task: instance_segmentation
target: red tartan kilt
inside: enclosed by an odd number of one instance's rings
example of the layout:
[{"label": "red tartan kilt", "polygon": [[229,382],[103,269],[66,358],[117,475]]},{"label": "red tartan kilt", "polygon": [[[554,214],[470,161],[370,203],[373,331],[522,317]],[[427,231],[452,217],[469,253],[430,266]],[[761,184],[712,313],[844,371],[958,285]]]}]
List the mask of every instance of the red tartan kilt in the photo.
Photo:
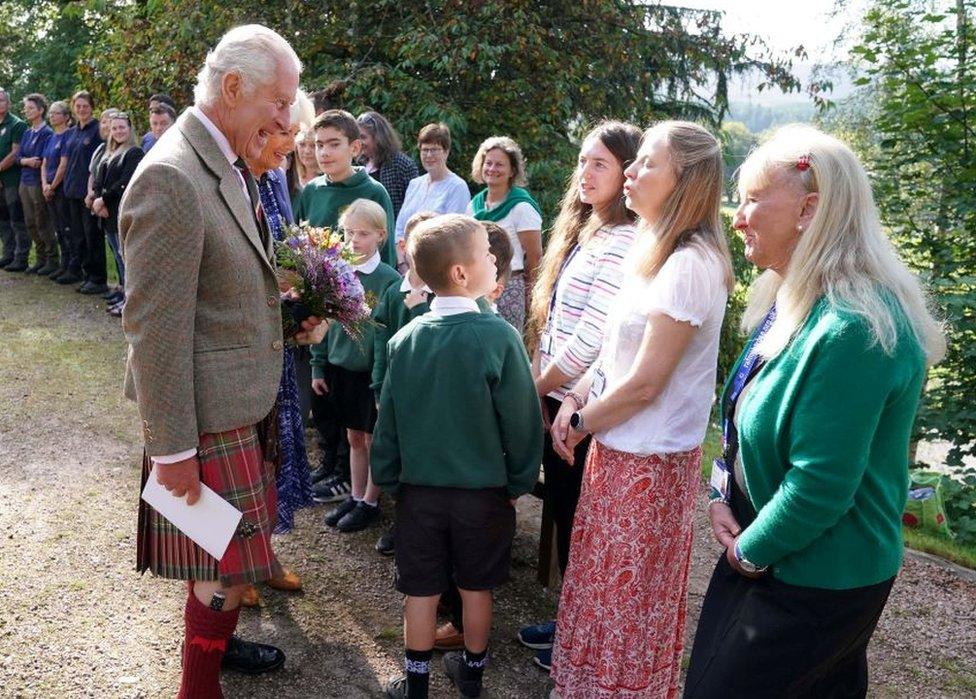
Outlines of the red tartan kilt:
[{"label": "red tartan kilt", "polygon": [[[181,532],[169,521],[140,499],[137,545],[137,569],[141,572],[148,570],[161,577],[184,580],[219,580],[225,586],[263,581],[281,575],[281,570],[271,546],[271,534],[276,522],[275,465],[265,458],[256,427],[252,425],[215,434],[200,435],[198,451],[201,469],[201,481],[243,513],[243,518],[223,557],[218,561]],[[140,494],[153,467],[149,458],[144,454]]]}]

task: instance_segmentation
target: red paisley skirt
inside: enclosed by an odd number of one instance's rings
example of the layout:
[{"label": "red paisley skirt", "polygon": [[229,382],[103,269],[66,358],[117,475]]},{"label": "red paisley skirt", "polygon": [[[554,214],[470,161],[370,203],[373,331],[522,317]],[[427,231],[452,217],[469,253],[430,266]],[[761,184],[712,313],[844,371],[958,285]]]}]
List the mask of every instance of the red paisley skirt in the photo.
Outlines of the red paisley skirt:
[{"label": "red paisley skirt", "polygon": [[693,529],[694,502],[700,491],[701,448],[670,454],[643,456],[617,451],[593,440],[587,459],[581,495],[576,512],[570,547],[570,558],[560,597],[551,675],[560,699],[626,697],[674,697],[678,690],[686,611],[686,598]]}]

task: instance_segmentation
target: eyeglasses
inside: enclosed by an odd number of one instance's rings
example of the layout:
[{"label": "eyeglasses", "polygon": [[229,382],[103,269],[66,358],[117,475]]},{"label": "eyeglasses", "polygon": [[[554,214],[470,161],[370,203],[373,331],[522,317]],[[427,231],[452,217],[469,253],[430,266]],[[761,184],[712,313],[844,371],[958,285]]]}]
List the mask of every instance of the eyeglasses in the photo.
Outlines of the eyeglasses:
[{"label": "eyeglasses", "polygon": [[434,147],[420,147],[419,151],[421,155],[435,155],[441,153],[444,149],[441,147],[438,146]]}]

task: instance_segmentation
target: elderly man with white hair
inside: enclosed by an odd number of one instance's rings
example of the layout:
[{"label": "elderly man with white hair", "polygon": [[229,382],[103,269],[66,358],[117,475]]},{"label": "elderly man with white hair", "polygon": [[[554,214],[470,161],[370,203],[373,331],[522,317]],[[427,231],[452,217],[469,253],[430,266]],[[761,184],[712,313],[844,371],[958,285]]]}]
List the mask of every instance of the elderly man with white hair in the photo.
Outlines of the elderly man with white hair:
[{"label": "elderly man with white hair", "polygon": [[[258,24],[232,28],[208,55],[196,83],[195,102],[141,162],[121,202],[120,229],[127,272],[123,327],[129,346],[125,385],[126,395],[138,402],[145,450],[143,484],[152,476],[172,494],[194,505],[203,483],[244,514],[222,558],[216,559],[145,502],[140,502],[137,570],[188,582],[180,698],[220,697],[220,666],[254,674],[281,667],[285,655],[273,646],[244,642],[235,636],[241,593],[247,585],[280,575],[281,569],[270,544],[276,517],[275,463],[276,399],[283,362],[279,290],[275,274],[272,241],[253,176],[244,161],[259,158],[271,134],[288,129],[302,64],[282,36]],[[311,319],[302,332],[311,331],[319,320]]]}]

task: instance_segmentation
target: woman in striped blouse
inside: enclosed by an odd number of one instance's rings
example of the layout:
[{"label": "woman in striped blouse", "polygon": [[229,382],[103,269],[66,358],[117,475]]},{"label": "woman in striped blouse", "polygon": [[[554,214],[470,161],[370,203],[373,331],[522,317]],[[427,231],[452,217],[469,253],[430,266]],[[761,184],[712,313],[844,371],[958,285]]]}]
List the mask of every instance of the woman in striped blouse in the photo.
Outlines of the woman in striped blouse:
[{"label": "woman in striped blouse", "polygon": [[[623,196],[624,168],[635,159],[643,134],[636,126],[610,120],[597,126],[586,136],[556,220],[533,293],[528,332],[530,347],[534,345],[533,371],[546,422],[557,413],[563,400],[599,355],[608,312],[621,283],[623,272],[621,264],[636,237],[635,215],[626,208]],[[569,556],[569,543],[589,439],[576,446],[574,463],[570,466],[555,452],[547,429],[543,460],[546,485],[546,497],[554,514],[560,568],[564,573]],[[548,671],[555,621],[522,628],[518,640],[537,651],[535,662]]]}]

